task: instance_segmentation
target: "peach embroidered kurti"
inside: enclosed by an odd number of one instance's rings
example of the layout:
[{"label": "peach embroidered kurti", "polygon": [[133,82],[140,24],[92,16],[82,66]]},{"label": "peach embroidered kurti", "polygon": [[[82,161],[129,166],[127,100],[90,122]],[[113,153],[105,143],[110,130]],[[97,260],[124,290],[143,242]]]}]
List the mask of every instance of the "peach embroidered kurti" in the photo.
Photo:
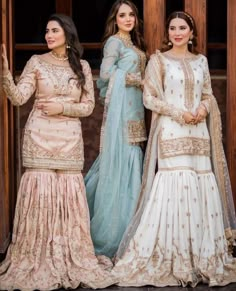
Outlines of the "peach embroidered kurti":
[{"label": "peach embroidered kurti", "polygon": [[[75,75],[67,62],[66,65],[49,63],[47,59],[35,54],[28,62],[16,87],[10,73],[4,79],[3,85],[6,92],[12,103],[18,106],[24,104],[35,92],[35,100],[33,108],[26,123],[24,133],[22,154],[24,167],[33,168],[59,169],[62,170],[82,170],[84,162],[84,154],[80,118],[91,114],[94,107],[94,92],[92,76],[90,68],[88,64],[85,60],[81,61],[86,82],[85,87],[87,94],[81,92],[81,88],[77,88],[76,83]],[[63,114],[55,116],[45,116],[41,110],[37,109],[35,105],[40,102],[59,102],[63,104],[64,110]]]}]

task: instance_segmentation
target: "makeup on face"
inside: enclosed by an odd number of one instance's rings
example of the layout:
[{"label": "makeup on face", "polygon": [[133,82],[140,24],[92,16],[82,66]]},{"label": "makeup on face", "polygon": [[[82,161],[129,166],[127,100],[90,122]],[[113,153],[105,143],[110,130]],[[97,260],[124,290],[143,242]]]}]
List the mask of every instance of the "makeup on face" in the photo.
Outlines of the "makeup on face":
[{"label": "makeup on face", "polygon": [[135,14],[129,5],[125,4],[122,4],[120,7],[116,16],[116,23],[120,32],[125,33],[129,33],[134,28],[135,22],[136,17]]},{"label": "makeup on face", "polygon": [[47,25],[45,36],[45,39],[47,43],[49,49],[51,49],[57,51],[57,53],[63,54],[65,51],[65,46],[66,40],[64,31],[57,21],[49,21]]},{"label": "makeup on face", "polygon": [[173,44],[174,45],[179,46],[186,45],[191,37],[192,35],[192,31],[191,31],[189,26],[185,20],[180,18],[175,18],[170,21],[169,30],[168,28],[169,39]]}]

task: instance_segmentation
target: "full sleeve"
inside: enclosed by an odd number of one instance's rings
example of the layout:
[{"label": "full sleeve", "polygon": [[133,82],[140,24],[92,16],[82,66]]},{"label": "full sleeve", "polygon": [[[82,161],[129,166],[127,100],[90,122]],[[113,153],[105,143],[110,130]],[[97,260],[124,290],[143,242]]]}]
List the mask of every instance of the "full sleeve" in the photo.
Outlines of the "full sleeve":
[{"label": "full sleeve", "polygon": [[104,54],[100,70],[100,76],[101,80],[108,82],[111,76],[118,66],[118,60],[120,56],[120,51],[122,43],[118,40],[114,38],[110,38],[107,42],[104,47],[103,54]]},{"label": "full sleeve", "polygon": [[87,61],[83,60],[81,60],[82,68],[83,68],[83,72],[85,76],[85,84],[84,89],[86,90],[82,90],[82,95],[79,103],[71,103],[73,104],[68,103],[64,103],[63,106],[63,115],[73,117],[84,117],[89,116],[92,112],[94,108],[95,104],[94,93],[93,79],[90,66],[89,65]]},{"label": "full sleeve", "polygon": [[144,86],[143,101],[146,108],[151,110],[159,114],[169,116],[174,120],[180,124],[184,124],[185,122],[183,117],[184,111],[170,104],[163,100],[162,82],[161,71],[161,64],[158,55],[153,55],[150,59],[147,66],[145,73]]},{"label": "full sleeve", "polygon": [[211,85],[211,80],[210,75],[207,58],[205,56],[203,60],[204,79],[203,90],[202,89],[201,103],[206,109],[209,114],[210,111],[210,106],[212,98],[214,98]]},{"label": "full sleeve", "polygon": [[32,56],[30,60],[27,63],[21,75],[17,84],[18,85],[16,85],[10,72],[10,71],[5,75],[3,77],[3,88],[8,98],[11,102],[13,105],[18,106],[22,105],[27,102],[29,98],[33,95],[36,89],[36,82],[37,62],[37,58],[36,56]]},{"label": "full sleeve", "polygon": [[110,37],[105,44],[103,51],[103,56],[102,63],[100,69],[100,75],[98,80],[97,81],[97,86],[100,91],[100,97],[105,99],[109,81],[111,77],[116,70],[118,66],[118,61],[120,57],[120,52],[122,43],[117,39],[113,37]]}]

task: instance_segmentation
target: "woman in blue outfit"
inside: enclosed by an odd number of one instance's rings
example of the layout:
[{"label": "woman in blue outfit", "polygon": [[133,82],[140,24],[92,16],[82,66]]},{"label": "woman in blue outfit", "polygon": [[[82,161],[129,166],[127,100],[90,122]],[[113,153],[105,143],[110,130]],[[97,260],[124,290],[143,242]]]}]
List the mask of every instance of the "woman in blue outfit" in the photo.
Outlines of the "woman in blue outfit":
[{"label": "woman in blue outfit", "polygon": [[141,32],[137,9],[131,1],[124,0],[114,2],[107,20],[104,41],[103,59],[101,64],[100,77],[97,83],[100,93],[105,105],[104,110],[100,142],[100,153],[85,178],[86,188],[91,220],[91,233],[97,257],[104,255],[113,259],[124,232],[135,211],[140,190],[143,162],[143,154],[141,146],[146,139],[146,134],[144,118],[144,109],[142,99],[142,79],[146,62],[145,47]]}]

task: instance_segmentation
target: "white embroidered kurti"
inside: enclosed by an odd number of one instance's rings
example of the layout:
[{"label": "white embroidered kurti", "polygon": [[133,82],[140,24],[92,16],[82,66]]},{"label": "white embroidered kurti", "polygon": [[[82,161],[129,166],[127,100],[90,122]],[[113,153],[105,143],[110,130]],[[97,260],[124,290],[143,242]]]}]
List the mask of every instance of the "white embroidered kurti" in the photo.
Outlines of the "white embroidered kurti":
[{"label": "white embroidered kurti", "polygon": [[[210,111],[210,99],[212,95],[207,59],[202,54],[182,60],[171,58],[164,54],[159,53],[158,57],[161,65],[159,69],[156,55],[152,56],[146,70],[144,94],[144,103],[146,107],[159,114],[157,125],[157,131],[158,171],[153,181],[149,196],[138,220],[139,210],[133,223],[138,225],[136,229],[132,231],[132,225],[126,236],[128,243],[123,254],[116,264],[112,273],[118,277],[121,286],[133,286],[152,285],[156,286],[181,285],[185,286],[189,284],[193,286],[202,281],[212,285],[225,285],[236,280],[236,260],[229,256],[224,230],[221,202],[216,180],[212,171],[210,157],[211,153],[209,132],[205,121],[195,125],[185,124],[182,115],[185,110],[194,113],[201,102]],[[163,88],[163,96],[159,95],[155,70],[161,70],[161,81]],[[146,155],[152,159],[152,153],[147,152]]]},{"label": "white embroidered kurti", "polygon": [[[166,170],[185,169],[194,170],[198,172],[211,172],[210,157],[210,142],[208,130],[205,121],[196,125],[189,125],[176,122],[172,116],[164,115],[168,109],[169,105],[181,110],[189,111],[195,114],[197,108],[202,100],[202,90],[208,90],[207,86],[211,84],[205,83],[207,77],[207,63],[203,56],[199,56],[193,61],[190,60],[182,61],[170,59],[163,57],[163,64],[165,73],[163,82],[164,86],[165,102],[169,104],[160,109],[158,104],[154,104],[156,100],[151,97],[152,92],[150,91],[150,95],[146,97],[145,105],[150,109],[154,111],[159,109],[161,115],[159,123],[159,139],[158,143],[159,153],[158,160],[159,170]],[[174,108],[171,113],[173,115]]]}]

